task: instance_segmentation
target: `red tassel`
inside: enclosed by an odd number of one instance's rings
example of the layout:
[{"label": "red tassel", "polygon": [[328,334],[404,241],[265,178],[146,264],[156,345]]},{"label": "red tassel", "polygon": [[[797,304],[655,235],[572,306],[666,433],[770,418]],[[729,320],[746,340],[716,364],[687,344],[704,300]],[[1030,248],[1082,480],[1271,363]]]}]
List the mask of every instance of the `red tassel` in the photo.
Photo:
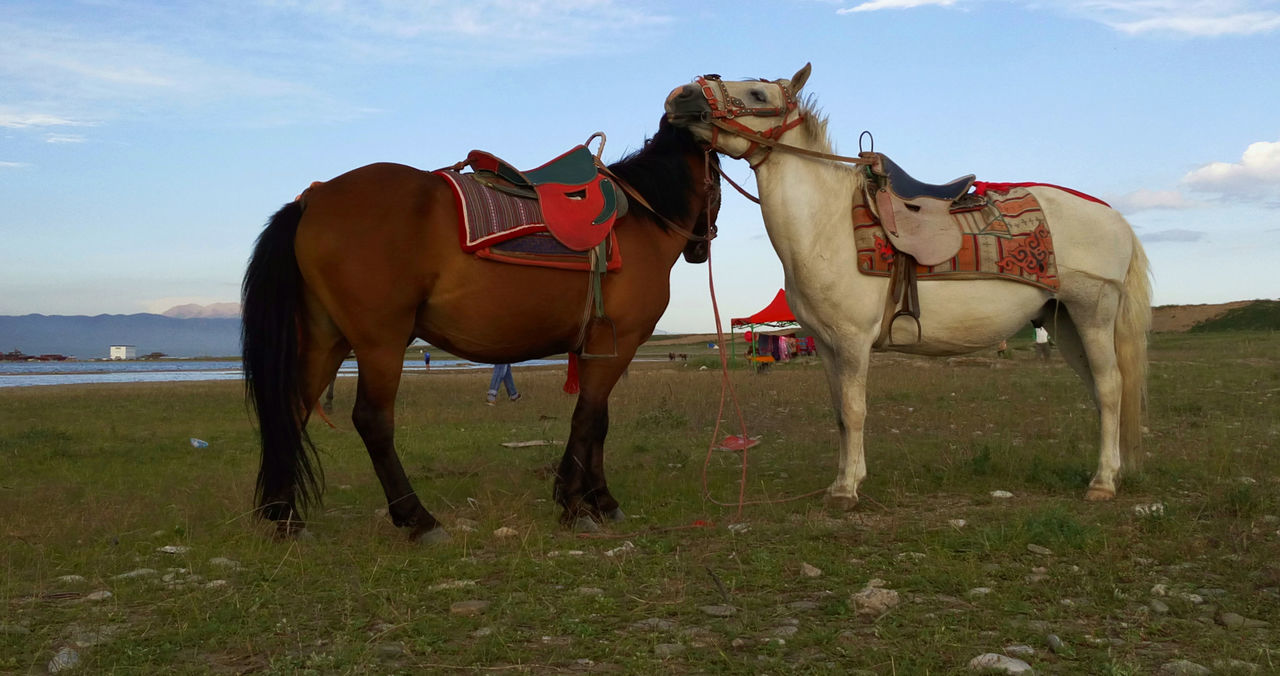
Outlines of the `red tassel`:
[{"label": "red tassel", "polygon": [[570,394],[577,394],[580,390],[580,386],[578,372],[578,355],[571,352],[568,356],[568,364],[566,381],[563,386],[563,392]]}]

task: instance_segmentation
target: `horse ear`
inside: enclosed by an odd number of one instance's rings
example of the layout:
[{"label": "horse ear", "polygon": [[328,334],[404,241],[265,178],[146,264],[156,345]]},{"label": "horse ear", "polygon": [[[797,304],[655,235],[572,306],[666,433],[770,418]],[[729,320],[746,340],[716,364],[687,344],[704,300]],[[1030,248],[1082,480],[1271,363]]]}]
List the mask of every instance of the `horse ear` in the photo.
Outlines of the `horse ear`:
[{"label": "horse ear", "polygon": [[802,68],[793,75],[789,82],[789,86],[793,94],[797,93],[802,89],[808,78],[811,72],[811,63],[806,63]]}]

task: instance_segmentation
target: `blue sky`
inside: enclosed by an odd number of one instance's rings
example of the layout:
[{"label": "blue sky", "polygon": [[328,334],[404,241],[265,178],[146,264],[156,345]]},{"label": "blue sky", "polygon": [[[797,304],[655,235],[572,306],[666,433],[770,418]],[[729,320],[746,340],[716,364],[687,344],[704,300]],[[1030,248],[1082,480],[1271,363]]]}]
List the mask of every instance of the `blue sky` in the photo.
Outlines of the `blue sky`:
[{"label": "blue sky", "polygon": [[[0,314],[87,314],[161,311],[179,303],[235,301],[247,253],[267,217],[307,185],[371,162],[394,161],[434,170],[482,147],[520,166],[534,167],[599,130],[608,133],[607,159],[616,159],[655,132],[666,93],[696,75],[713,71],[730,78],[785,77],[810,60],[814,70],[806,90],[816,96],[839,150],[856,151],[859,132],[872,130],[878,148],[921,179],[943,181],[971,172],[988,181],[1045,181],[1099,195],[1124,211],[1144,242],[1155,269],[1155,303],[1206,303],[1280,296],[1280,0],[796,0],[788,1],[472,0],[461,2],[368,0],[260,1],[5,0],[0,12]],[[765,236],[758,208],[729,191],[712,253],[721,317],[748,315],[766,304],[782,284],[782,270]],[[679,262],[673,275],[673,301],[659,327],[670,332],[713,329],[706,267]],[[731,162],[732,175],[754,186],[745,163]]]}]

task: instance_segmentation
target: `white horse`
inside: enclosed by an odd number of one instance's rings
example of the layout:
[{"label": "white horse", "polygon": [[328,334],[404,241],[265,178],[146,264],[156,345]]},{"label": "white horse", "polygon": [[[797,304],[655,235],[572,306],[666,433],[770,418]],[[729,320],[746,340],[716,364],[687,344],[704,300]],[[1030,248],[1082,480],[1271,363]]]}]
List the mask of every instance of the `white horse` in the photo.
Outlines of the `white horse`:
[{"label": "white horse", "polygon": [[863,204],[877,214],[875,202],[869,204],[865,169],[834,161],[824,119],[814,114],[811,102],[795,98],[811,72],[808,63],[789,80],[722,82],[718,76],[705,76],[672,91],[665,106],[670,121],[686,126],[724,155],[747,159],[756,174],[764,225],[784,268],[788,302],[802,325],[813,332],[823,358],[840,435],[837,477],[828,489],[828,500],[845,507],[856,505],[858,486],[867,474],[864,453],[865,392],[870,354],[884,325],[889,325],[890,349],[922,355],[955,355],[993,346],[1035,319],[1045,323],[1065,358],[1090,389],[1100,415],[1100,462],[1085,494],[1087,500],[1113,499],[1124,455],[1127,464],[1136,461],[1142,435],[1151,293],[1147,258],[1133,230],[1118,211],[1059,188],[1040,186],[1028,189],[1039,202],[1052,232],[1060,285],[1057,293],[1028,284],[997,280],[919,280],[920,335],[913,321],[886,321],[890,280],[859,273],[850,209]]}]

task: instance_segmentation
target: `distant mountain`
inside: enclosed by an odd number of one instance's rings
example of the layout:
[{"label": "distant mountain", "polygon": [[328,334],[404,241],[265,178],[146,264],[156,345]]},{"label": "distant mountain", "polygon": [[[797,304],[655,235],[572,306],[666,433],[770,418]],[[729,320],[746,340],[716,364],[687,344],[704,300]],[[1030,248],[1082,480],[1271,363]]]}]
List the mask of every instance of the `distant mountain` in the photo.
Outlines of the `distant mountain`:
[{"label": "distant mountain", "polygon": [[107,358],[110,345],[134,345],[138,356],[159,352],[171,357],[234,356],[240,353],[240,321],[238,317],[180,318],[151,314],[76,316],[50,316],[34,314],[21,316],[0,316],[0,353],[16,349],[27,354],[61,354],[84,359]]},{"label": "distant mountain", "polygon": [[192,304],[177,305],[160,314],[167,317],[186,319],[195,318],[240,318],[240,304],[235,302],[223,302],[206,305]]}]

